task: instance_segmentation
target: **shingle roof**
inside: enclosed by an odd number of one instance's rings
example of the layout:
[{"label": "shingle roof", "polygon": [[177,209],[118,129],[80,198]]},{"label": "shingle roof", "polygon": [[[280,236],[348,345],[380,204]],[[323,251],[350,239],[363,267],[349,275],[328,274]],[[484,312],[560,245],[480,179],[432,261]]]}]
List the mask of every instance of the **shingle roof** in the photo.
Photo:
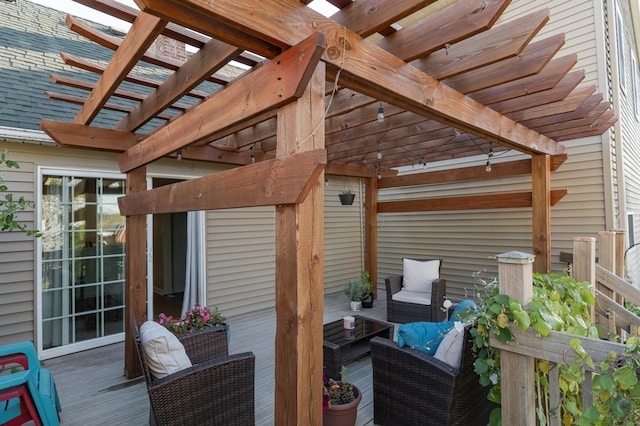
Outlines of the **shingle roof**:
[{"label": "shingle roof", "polygon": [[[40,130],[40,120],[44,118],[68,122],[72,121],[79,109],[79,105],[50,99],[45,95],[46,91],[61,93],[85,98],[88,92],[54,84],[48,76],[55,74],[93,82],[97,81],[97,75],[67,66],[61,58],[60,52],[65,52],[106,65],[113,55],[113,51],[91,42],[71,31],[65,23],[66,13],[24,0],[18,0],[14,2],[0,1],[0,126],[34,130]],[[101,127],[109,127],[123,116],[119,113],[102,112],[92,124]],[[121,36],[117,31],[100,24],[92,23],[92,26],[104,32]]]}]

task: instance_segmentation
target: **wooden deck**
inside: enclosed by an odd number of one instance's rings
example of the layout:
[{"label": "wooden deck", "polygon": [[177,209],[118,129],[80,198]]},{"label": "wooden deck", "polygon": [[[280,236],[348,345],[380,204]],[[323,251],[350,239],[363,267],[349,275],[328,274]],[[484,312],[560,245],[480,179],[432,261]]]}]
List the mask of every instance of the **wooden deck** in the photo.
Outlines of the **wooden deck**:
[{"label": "wooden deck", "polygon": [[[44,363],[53,372],[61,399],[63,409],[61,417],[63,425],[148,425],[149,402],[143,378],[128,380],[123,375],[124,344],[120,343],[48,360]],[[230,343],[230,353],[252,351],[256,357],[255,405],[257,425],[274,425],[274,378],[275,309],[268,309],[245,315],[229,318],[231,338]],[[346,378],[362,390],[363,398],[359,406],[357,425],[373,425],[372,378],[370,357],[366,356],[347,364]],[[325,296],[324,323],[333,321],[351,313],[348,299],[340,293]],[[383,290],[373,308],[363,310],[360,314],[383,320],[387,317]]]}]

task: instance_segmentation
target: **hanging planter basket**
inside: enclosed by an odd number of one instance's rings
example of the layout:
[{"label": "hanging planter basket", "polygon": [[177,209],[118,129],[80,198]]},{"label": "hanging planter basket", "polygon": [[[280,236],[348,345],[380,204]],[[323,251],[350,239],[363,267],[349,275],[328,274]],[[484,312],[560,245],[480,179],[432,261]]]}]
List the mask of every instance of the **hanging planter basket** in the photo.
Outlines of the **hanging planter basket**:
[{"label": "hanging planter basket", "polygon": [[352,205],[354,201],[355,197],[355,193],[340,193],[339,196],[341,204],[342,205]]}]

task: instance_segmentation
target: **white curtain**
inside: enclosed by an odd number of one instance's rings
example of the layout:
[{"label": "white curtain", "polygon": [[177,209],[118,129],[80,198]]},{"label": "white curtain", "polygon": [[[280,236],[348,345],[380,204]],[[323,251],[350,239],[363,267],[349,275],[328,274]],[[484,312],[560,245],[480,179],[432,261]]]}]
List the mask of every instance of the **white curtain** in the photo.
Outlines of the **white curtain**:
[{"label": "white curtain", "polygon": [[183,315],[198,303],[204,306],[201,291],[204,287],[205,279],[204,273],[205,269],[202,264],[204,260],[203,251],[204,232],[201,212],[187,212],[187,236],[185,284],[182,311]]}]

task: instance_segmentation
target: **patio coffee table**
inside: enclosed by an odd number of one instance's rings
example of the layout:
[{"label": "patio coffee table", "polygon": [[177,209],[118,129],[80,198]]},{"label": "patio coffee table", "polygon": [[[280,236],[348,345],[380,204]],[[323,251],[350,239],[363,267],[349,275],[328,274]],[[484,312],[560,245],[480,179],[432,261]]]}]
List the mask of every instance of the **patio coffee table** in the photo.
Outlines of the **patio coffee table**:
[{"label": "patio coffee table", "polygon": [[324,372],[327,376],[336,380],[341,380],[340,374],[343,364],[360,357],[370,352],[369,340],[375,336],[379,336],[389,339],[393,337],[393,324],[355,315],[355,329],[347,330],[343,328],[343,319],[328,323],[323,326],[323,350]]}]

